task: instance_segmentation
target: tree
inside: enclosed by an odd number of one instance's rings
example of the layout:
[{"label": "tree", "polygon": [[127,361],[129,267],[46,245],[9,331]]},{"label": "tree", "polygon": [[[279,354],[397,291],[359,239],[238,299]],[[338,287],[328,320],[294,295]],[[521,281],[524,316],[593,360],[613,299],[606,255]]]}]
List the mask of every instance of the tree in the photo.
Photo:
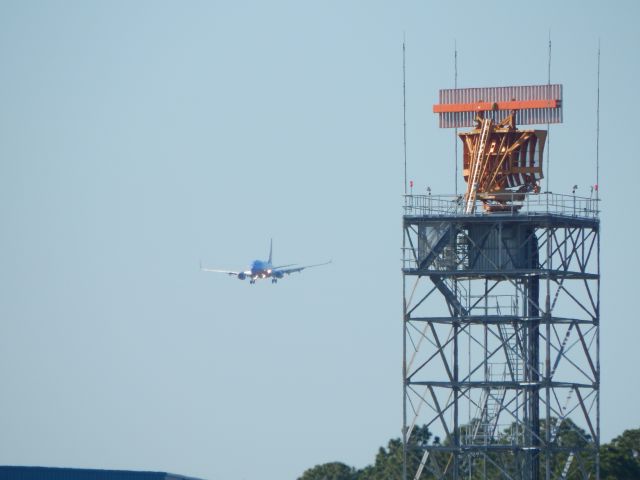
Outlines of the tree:
[{"label": "tree", "polygon": [[634,480],[640,478],[640,429],[634,429],[630,430],[625,430],[623,434],[613,439],[611,443],[602,446],[600,456],[600,476],[602,480]]},{"label": "tree", "polygon": [[[387,448],[381,447],[376,456],[374,465],[366,467],[358,472],[357,480],[381,480],[398,479],[402,478],[403,462],[403,447],[401,438],[390,439],[387,445]],[[409,439],[407,447],[407,470],[409,478],[413,478],[418,468],[431,434],[426,426],[415,426]],[[426,479],[431,478],[425,470],[421,478]]]},{"label": "tree", "polygon": [[346,464],[339,462],[331,462],[315,466],[316,467],[306,470],[298,480],[357,480],[357,473],[355,468],[347,466]]},{"label": "tree", "polygon": [[[379,448],[373,464],[359,470],[338,461],[319,465],[305,471],[298,480],[396,480],[402,478],[403,460],[403,447],[401,438],[395,438],[388,441],[387,446]],[[605,480],[640,480],[640,428],[625,431],[610,443],[600,446],[600,479]],[[567,463],[569,451],[593,448],[591,436],[569,419],[560,420],[553,418],[549,423],[553,443],[562,449],[550,455],[550,460],[553,478],[559,478]],[[481,456],[462,465],[468,472],[468,478],[479,480],[486,474],[486,478],[491,479],[505,478],[503,473],[522,468],[513,451],[508,450],[488,452],[484,464]],[[407,470],[408,478],[414,478],[431,437],[427,426],[416,426],[413,430],[407,446]],[[567,476],[567,480],[583,478],[585,472],[594,472],[593,452],[584,451],[575,455]],[[446,471],[453,455],[447,452],[433,451],[429,459],[429,463]],[[497,433],[491,444],[497,445],[508,445],[513,435],[518,433],[514,424]],[[431,445],[449,446],[452,439],[446,438],[441,443],[439,438],[435,437]],[[433,473],[426,467],[422,473],[421,480],[434,479]],[[474,423],[460,427],[461,433],[472,428]],[[541,420],[541,432],[546,432],[547,421]],[[546,458],[541,455],[540,462],[541,467],[545,464]]]}]

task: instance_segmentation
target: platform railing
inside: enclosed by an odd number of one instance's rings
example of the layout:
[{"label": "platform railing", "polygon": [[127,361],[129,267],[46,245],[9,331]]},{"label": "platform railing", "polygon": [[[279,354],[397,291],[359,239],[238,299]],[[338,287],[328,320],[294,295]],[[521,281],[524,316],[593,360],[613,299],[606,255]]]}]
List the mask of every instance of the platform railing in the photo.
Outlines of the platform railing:
[{"label": "platform railing", "polygon": [[599,207],[600,199],[595,197],[582,197],[571,195],[547,192],[543,193],[524,193],[503,194],[502,197],[505,201],[506,208],[499,212],[490,212],[483,210],[480,200],[474,213],[465,213],[464,195],[404,195],[404,216],[471,216],[502,215],[535,214],[544,214],[548,213],[572,217],[580,217],[597,218],[600,212]]}]

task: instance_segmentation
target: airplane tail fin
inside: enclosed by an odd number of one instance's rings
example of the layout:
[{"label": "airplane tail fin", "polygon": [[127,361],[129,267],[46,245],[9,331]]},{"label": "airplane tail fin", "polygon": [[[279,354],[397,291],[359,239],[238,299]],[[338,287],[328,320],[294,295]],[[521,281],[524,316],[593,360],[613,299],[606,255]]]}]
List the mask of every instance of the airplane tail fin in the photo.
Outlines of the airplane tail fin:
[{"label": "airplane tail fin", "polygon": [[271,238],[270,243],[270,248],[268,262],[270,264],[272,264],[272,250],[273,242]]}]

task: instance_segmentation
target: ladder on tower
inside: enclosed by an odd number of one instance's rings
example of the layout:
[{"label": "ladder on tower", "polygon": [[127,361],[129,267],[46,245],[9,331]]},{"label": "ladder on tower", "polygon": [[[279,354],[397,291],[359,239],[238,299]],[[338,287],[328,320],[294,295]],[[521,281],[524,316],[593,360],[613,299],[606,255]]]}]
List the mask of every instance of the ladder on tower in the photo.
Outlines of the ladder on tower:
[{"label": "ladder on tower", "polygon": [[493,389],[486,389],[483,393],[480,403],[480,411],[472,433],[469,443],[473,445],[486,445],[494,443],[499,420],[500,416],[504,409],[504,403],[506,395],[506,388],[501,387]]},{"label": "ladder on tower", "polygon": [[469,214],[474,212],[480,174],[487,142],[492,121],[488,118],[482,120],[482,126],[477,148],[475,149],[473,162],[471,164],[471,170],[469,178],[469,186],[466,200],[465,213]]},{"label": "ladder on tower", "polygon": [[[493,441],[497,433],[500,416],[503,411],[507,390],[506,386],[498,386],[500,387],[485,390],[484,399],[481,403],[482,407],[480,416],[473,433],[473,441],[486,439],[489,443]],[[505,364],[502,372],[489,372],[492,381],[499,375],[503,381],[519,382],[522,377],[522,366],[518,356],[518,332],[515,325],[504,323],[498,325],[499,334],[505,349]],[[496,301],[496,311],[498,315],[502,314],[500,304]]]},{"label": "ladder on tower", "polygon": [[515,382],[521,380],[523,366],[518,356],[518,332],[514,324],[499,324],[498,329],[504,343],[505,355],[507,372],[511,378],[511,380]]}]

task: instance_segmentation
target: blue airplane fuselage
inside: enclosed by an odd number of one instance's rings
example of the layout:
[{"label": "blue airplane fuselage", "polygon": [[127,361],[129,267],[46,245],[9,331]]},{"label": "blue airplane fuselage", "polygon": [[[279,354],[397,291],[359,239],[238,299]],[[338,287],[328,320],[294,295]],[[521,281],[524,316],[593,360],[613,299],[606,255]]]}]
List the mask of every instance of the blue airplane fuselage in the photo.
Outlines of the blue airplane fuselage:
[{"label": "blue airplane fuselage", "polygon": [[270,262],[266,261],[258,260],[254,260],[252,263],[250,268],[252,276],[257,276],[268,272],[271,268]]}]

